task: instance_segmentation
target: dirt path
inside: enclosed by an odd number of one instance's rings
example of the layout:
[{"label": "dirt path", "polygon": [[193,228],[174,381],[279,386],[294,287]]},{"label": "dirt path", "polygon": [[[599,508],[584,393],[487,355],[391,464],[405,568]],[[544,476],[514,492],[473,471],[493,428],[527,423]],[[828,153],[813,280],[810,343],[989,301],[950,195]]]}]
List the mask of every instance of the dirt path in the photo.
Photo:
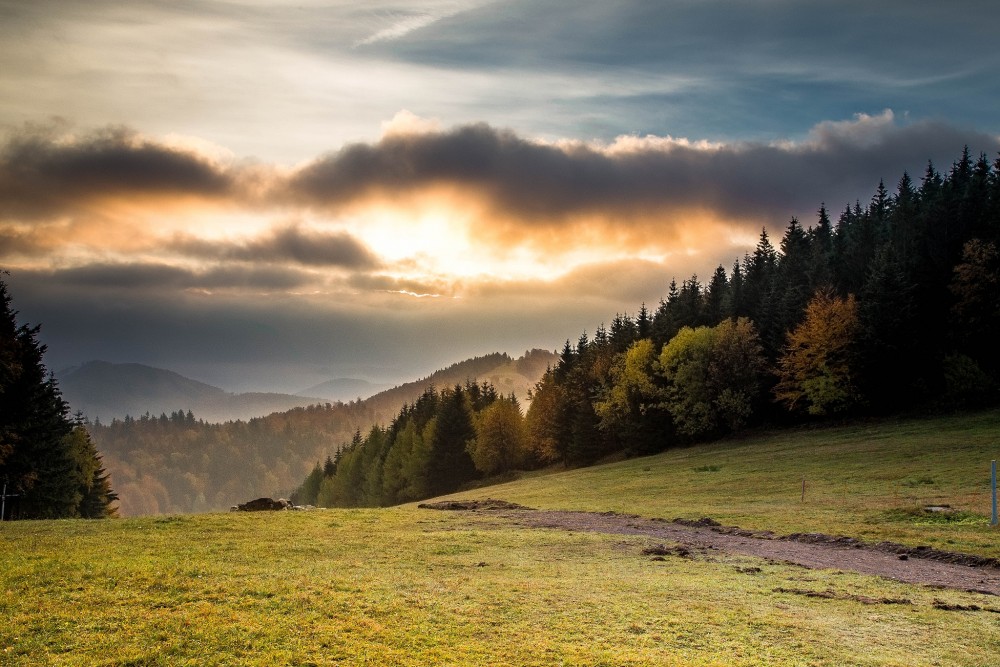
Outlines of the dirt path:
[{"label": "dirt path", "polygon": [[640,535],[697,550],[716,550],[794,564],[814,569],[835,569],[885,577],[904,582],[1000,596],[1000,563],[995,559],[941,551],[924,547],[909,547],[892,543],[865,543],[855,539],[817,534],[797,534],[779,537],[764,531],[757,532],[722,526],[708,519],[696,521],[670,521],[613,513],[535,510],[500,501],[463,501],[423,504],[421,508],[484,512],[508,522],[526,527],[598,532],[607,534]]}]

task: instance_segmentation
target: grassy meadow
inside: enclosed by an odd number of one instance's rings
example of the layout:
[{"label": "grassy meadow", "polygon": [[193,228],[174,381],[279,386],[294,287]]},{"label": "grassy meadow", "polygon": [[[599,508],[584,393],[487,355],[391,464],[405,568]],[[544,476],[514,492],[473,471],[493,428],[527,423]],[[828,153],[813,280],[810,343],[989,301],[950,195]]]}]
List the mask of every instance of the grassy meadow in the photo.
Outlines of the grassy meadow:
[{"label": "grassy meadow", "polygon": [[[849,535],[872,541],[887,540],[996,557],[1000,557],[1000,532],[989,527],[991,510],[990,460],[1000,460],[1000,410],[947,416],[865,422],[838,427],[804,428],[755,434],[606,465],[526,478],[515,482],[450,496],[456,498],[489,496],[540,508],[623,512],[670,519],[710,517],[722,523],[779,533],[812,532]],[[922,511],[928,505],[948,505],[955,511],[935,514]]]},{"label": "grassy meadow", "polygon": [[[939,603],[996,609],[1000,599],[978,594],[940,590],[836,571],[816,571],[717,552],[655,561],[641,553],[649,538],[518,528],[485,513],[437,512],[407,506],[389,509],[146,517],[126,520],[0,523],[0,665],[996,665],[1000,659],[1000,615],[991,611],[946,611]],[[998,555],[997,532],[989,526],[989,460],[1000,455],[1000,412],[762,434],[592,468],[537,476],[459,496],[501,498],[538,507],[621,511],[668,518],[710,516],[725,523],[784,532],[823,531]],[[961,509],[947,521],[918,511],[931,502]],[[833,598],[806,597],[811,591],[831,591]],[[883,597],[905,603],[869,604]]]}]

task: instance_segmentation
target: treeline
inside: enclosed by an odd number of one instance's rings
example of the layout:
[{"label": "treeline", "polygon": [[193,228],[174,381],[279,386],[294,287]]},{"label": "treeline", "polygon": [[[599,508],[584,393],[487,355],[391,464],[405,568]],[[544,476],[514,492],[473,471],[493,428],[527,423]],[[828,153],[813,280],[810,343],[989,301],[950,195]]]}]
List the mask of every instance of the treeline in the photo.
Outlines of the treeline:
[{"label": "treeline", "polygon": [[101,457],[80,419],[72,418],[53,377],[47,371],[42,359],[46,348],[37,339],[39,327],[19,324],[6,283],[0,279],[0,496],[0,519],[102,518],[114,515],[117,496],[113,490]]},{"label": "treeline", "polygon": [[198,419],[189,411],[180,410],[157,417],[146,414],[136,418],[115,419],[110,424],[90,423],[86,426],[102,451],[119,493],[122,514],[128,516],[154,514],[216,511],[255,497],[285,495],[298,484],[313,461],[326,455],[335,444],[351,437],[352,432],[371,423],[375,416],[358,402],[309,406],[254,419],[216,424]]},{"label": "treeline", "polygon": [[539,462],[531,451],[519,402],[513,394],[501,395],[490,382],[467,382],[441,391],[431,386],[414,402],[403,407],[388,427],[374,425],[364,437],[360,431],[321,466],[317,465],[291,497],[295,503],[345,507],[390,505],[447,493],[478,477],[535,465]]},{"label": "treeline", "polygon": [[654,312],[641,305],[636,316],[620,315],[573,343],[567,341],[558,360],[535,387],[526,416],[510,403],[502,430],[484,432],[488,407],[501,400],[490,387],[456,387],[440,393],[430,392],[402,410],[389,428],[359,434],[335,457],[316,467],[297,492],[299,501],[345,506],[391,504],[452,491],[477,477],[548,464],[586,465],[614,452],[642,454],[721,435],[763,422],[780,423],[811,417],[881,414],[931,407],[952,407],[996,403],[1000,364],[994,345],[1000,338],[1000,159],[991,164],[985,155],[973,161],[967,148],[945,175],[929,164],[919,186],[905,173],[892,193],[881,182],[867,206],[857,202],[845,208],[834,224],[824,204],[810,227],[792,218],[776,248],[764,229],[754,250],[727,268],[720,265],[705,283],[696,275],[670,287]]},{"label": "treeline", "polygon": [[262,417],[216,424],[199,419],[189,410],[175,410],[171,414],[145,415],[86,425],[103,455],[119,495],[121,512],[125,516],[152,514],[217,511],[259,496],[285,496],[298,486],[315,461],[324,459],[359,431],[367,432],[372,424],[388,424],[406,403],[416,401],[430,384],[461,383],[481,376],[513,393],[521,394],[534,385],[554,356],[550,351],[531,350],[518,360],[499,352],[459,362],[420,381],[408,383],[363,400],[298,408]]},{"label": "treeline", "polygon": [[753,252],[734,262],[730,272],[720,265],[704,285],[695,274],[677,286],[675,280],[653,313],[642,306],[635,318],[618,315],[609,328],[599,327],[591,340],[585,333],[573,347],[567,340],[559,364],[541,380],[527,415],[529,431],[551,460],[583,465],[618,449],[644,454],[694,440],[715,437],[761,421],[783,422],[809,415],[883,414],[933,405],[959,406],[997,401],[998,357],[993,347],[1000,333],[1000,258],[997,248],[1000,225],[1000,159],[992,166],[985,155],[973,162],[967,148],[945,176],[929,164],[919,187],[904,173],[892,193],[881,182],[866,207],[857,202],[843,210],[835,224],[823,205],[814,224],[806,228],[793,218],[776,248],[764,229]]}]

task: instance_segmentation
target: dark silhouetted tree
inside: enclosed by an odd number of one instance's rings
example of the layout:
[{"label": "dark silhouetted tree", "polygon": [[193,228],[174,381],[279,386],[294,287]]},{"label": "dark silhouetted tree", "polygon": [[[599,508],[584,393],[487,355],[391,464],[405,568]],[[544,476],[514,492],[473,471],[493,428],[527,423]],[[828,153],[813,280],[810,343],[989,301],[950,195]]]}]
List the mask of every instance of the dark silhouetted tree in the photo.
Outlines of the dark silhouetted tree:
[{"label": "dark silhouetted tree", "polygon": [[116,499],[99,456],[83,426],[75,424],[68,416],[68,408],[60,393],[53,377],[47,373],[43,361],[45,347],[37,339],[39,328],[18,324],[6,283],[0,279],[0,479],[8,484],[8,490],[17,494],[16,509],[6,518],[60,518],[108,516],[113,513],[112,504]]}]

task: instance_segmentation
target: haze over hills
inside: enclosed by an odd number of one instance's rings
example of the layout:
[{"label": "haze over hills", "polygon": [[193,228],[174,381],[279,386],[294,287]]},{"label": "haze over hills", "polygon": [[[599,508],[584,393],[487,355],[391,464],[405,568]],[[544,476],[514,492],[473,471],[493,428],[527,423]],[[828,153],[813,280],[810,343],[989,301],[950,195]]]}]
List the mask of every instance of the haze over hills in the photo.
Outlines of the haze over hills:
[{"label": "haze over hills", "polygon": [[[208,414],[192,408],[193,418],[177,413],[185,390],[202,396],[206,408],[224,397],[247,399],[253,395],[233,395],[173,373],[147,367],[116,369],[114,364],[97,363],[87,372],[100,379],[105,372],[103,388],[120,372],[134,379],[131,385],[120,379],[122,405],[128,405],[127,394],[150,384],[149,376],[178,404],[165,409],[130,412],[134,418],[127,424],[100,414],[101,422],[88,427],[120,498],[121,514],[126,515],[211,511],[223,509],[258,496],[290,494],[315,464],[335,454],[340,446],[350,441],[357,430],[366,433],[376,424],[387,425],[405,404],[414,402],[429,386],[444,388],[468,382],[491,382],[502,394],[515,394],[525,410],[527,393],[559,358],[552,351],[532,350],[516,360],[501,352],[462,361],[423,378],[379,393],[364,400],[345,403],[287,397],[304,403],[283,411],[270,410],[267,416],[216,424],[206,422]],[[63,386],[64,395],[69,396],[66,386],[85,391],[87,373],[78,373]]]},{"label": "haze over hills", "polygon": [[188,378],[172,371],[134,363],[112,363],[101,361],[93,361],[56,373],[64,397],[73,412],[80,411],[92,420],[99,419],[106,422],[116,418],[122,419],[127,415],[137,417],[147,413],[157,416],[178,411],[191,411],[201,419],[211,422],[221,422],[240,419],[244,420],[294,408],[337,400],[327,396],[309,395],[293,395],[263,392],[231,393],[223,389]]},{"label": "haze over hills", "polygon": [[295,396],[310,397],[319,396],[335,401],[349,402],[349,401],[367,398],[390,388],[394,385],[383,383],[373,383],[363,379],[353,378],[336,378],[296,392]]}]

